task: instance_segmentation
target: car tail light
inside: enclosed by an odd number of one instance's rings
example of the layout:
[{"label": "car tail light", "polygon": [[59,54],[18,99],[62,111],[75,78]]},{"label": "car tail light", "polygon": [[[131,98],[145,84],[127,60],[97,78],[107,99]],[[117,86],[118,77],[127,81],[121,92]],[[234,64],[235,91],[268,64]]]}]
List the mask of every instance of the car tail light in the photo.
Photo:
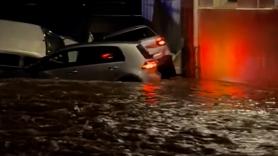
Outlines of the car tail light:
[{"label": "car tail light", "polygon": [[166,42],[164,38],[162,37],[158,37],[156,40],[156,44],[160,46],[162,46],[166,45]]},{"label": "car tail light", "polygon": [[157,61],[153,60],[149,61],[148,61],[143,64],[141,68],[144,69],[150,69],[158,67],[157,66]]}]

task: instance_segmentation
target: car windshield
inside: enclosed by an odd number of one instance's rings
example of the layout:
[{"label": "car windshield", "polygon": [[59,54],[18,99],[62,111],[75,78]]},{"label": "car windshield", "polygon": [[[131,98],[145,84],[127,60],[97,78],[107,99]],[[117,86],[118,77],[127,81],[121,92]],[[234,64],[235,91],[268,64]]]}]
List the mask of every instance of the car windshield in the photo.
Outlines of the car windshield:
[{"label": "car windshield", "polygon": [[37,62],[38,60],[38,58],[30,57],[26,56],[23,58],[24,64],[24,66],[29,66]]},{"label": "car windshield", "polygon": [[63,39],[49,30],[45,29],[43,29],[45,36],[46,48],[47,54],[55,52],[55,51],[64,47],[65,47],[65,45]]}]

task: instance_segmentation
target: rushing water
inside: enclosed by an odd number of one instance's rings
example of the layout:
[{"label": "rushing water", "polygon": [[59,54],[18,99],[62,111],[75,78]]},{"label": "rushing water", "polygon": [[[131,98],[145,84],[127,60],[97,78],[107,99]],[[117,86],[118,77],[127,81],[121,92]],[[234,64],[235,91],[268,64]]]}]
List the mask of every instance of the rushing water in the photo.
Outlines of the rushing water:
[{"label": "rushing water", "polygon": [[278,155],[278,90],[274,88],[259,88],[238,84],[208,81],[200,81],[178,78],[173,80],[166,80],[155,84],[133,83],[73,81],[41,80],[1,80],[0,85],[0,153],[7,156],[18,155],[39,155],[43,156],[50,155],[131,155],[137,156],[150,155],[168,156],[204,155],[257,156]]}]

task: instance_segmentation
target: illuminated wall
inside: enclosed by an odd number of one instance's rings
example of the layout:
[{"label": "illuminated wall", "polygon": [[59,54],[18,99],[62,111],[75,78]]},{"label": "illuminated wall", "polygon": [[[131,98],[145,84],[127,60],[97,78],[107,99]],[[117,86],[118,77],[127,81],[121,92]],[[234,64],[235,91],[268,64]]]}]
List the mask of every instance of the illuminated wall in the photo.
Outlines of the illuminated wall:
[{"label": "illuminated wall", "polygon": [[278,85],[278,10],[274,9],[250,10],[224,9],[200,9],[199,16],[200,25],[199,26],[199,38],[200,52],[201,78],[206,79],[212,79],[233,81],[273,85],[272,84]]}]

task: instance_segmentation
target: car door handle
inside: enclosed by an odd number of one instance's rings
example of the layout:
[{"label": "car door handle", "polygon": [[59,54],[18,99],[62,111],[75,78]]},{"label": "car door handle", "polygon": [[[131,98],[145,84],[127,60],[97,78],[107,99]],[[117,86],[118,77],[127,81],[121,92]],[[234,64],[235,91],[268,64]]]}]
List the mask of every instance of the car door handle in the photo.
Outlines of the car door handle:
[{"label": "car door handle", "polygon": [[109,70],[116,70],[120,68],[117,66],[111,66],[113,67],[108,67]]}]

